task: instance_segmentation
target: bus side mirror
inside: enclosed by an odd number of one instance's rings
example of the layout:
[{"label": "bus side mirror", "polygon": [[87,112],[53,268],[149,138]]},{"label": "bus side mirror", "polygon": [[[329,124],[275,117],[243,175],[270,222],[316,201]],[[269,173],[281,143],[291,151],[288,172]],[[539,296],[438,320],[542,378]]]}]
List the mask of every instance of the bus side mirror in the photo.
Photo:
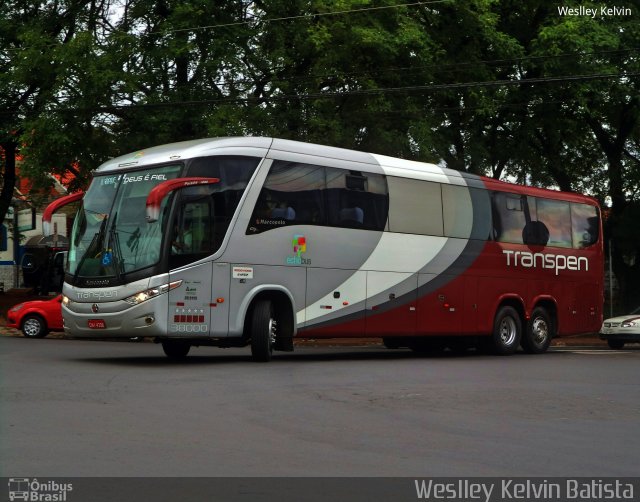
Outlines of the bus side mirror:
[{"label": "bus side mirror", "polygon": [[217,183],[221,180],[218,178],[190,177],[170,180],[161,183],[154,187],[149,193],[146,202],[146,219],[149,224],[158,220],[160,212],[160,207],[163,199],[171,192],[179,189],[203,185],[208,185]]},{"label": "bus side mirror", "polygon": [[46,237],[51,235],[51,220],[54,213],[62,207],[83,198],[84,192],[80,191],[57,199],[47,206],[42,216],[43,230],[43,235]]}]

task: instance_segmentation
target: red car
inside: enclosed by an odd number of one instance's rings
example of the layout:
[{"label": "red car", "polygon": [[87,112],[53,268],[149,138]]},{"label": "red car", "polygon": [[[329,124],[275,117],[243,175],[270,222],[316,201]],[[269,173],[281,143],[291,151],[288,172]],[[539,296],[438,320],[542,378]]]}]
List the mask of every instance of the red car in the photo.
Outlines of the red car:
[{"label": "red car", "polygon": [[59,295],[54,298],[49,300],[41,300],[29,301],[18,304],[10,308],[7,314],[7,326],[11,328],[20,329],[26,338],[38,338],[45,337],[51,331],[63,331],[63,326],[61,304],[63,295]]}]

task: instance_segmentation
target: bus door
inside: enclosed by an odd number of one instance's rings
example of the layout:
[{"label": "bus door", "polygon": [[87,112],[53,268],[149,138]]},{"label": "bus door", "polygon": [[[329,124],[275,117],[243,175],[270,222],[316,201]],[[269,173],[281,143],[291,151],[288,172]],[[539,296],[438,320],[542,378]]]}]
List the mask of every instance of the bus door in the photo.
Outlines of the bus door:
[{"label": "bus door", "polygon": [[[173,336],[196,337],[200,336],[207,337],[212,329],[212,312],[215,301],[211,299],[212,287],[212,273],[213,265],[210,261],[170,275],[170,282],[181,280],[183,284],[169,292],[168,321],[168,335]],[[216,311],[218,318],[220,314]],[[226,323],[224,327],[226,333]]]},{"label": "bus door", "polygon": [[367,271],[366,326],[366,335],[375,337],[384,336],[410,336],[415,335],[417,318],[417,275],[409,273]]},{"label": "bus door", "polygon": [[170,274],[170,281],[183,280],[182,285],[170,292],[168,326],[170,336],[212,336],[216,337],[228,335],[229,289],[230,264],[207,262],[189,266],[208,257],[219,247],[219,238],[216,233],[218,227],[213,206],[213,201],[206,191],[202,193],[195,189],[184,189],[181,195],[175,211],[169,254],[169,268],[181,270]]}]

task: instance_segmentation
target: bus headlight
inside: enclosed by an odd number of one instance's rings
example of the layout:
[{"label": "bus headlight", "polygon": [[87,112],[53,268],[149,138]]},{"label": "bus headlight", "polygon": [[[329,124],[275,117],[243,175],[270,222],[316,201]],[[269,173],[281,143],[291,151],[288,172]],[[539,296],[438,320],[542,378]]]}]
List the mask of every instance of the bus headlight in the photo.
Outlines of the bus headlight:
[{"label": "bus headlight", "polygon": [[150,299],[166,293],[180,286],[183,281],[179,280],[156,287],[152,288],[139,292],[124,299],[128,303],[135,306],[146,301]]},{"label": "bus headlight", "polygon": [[62,303],[66,306],[68,306],[70,302],[70,298],[65,295],[62,295]]}]

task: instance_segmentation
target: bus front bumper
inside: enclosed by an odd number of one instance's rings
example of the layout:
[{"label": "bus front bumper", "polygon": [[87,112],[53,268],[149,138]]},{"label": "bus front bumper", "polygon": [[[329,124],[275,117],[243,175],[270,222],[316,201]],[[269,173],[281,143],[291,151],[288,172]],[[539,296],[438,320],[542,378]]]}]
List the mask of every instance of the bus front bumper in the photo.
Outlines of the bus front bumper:
[{"label": "bus front bumper", "polygon": [[[77,338],[121,338],[156,337],[165,334],[167,330],[166,307],[166,296],[161,296],[135,306],[128,305],[121,301],[117,302],[89,303],[72,302],[67,305],[63,304],[62,311],[65,333],[68,337]],[[165,311],[164,315],[158,314]]]}]

